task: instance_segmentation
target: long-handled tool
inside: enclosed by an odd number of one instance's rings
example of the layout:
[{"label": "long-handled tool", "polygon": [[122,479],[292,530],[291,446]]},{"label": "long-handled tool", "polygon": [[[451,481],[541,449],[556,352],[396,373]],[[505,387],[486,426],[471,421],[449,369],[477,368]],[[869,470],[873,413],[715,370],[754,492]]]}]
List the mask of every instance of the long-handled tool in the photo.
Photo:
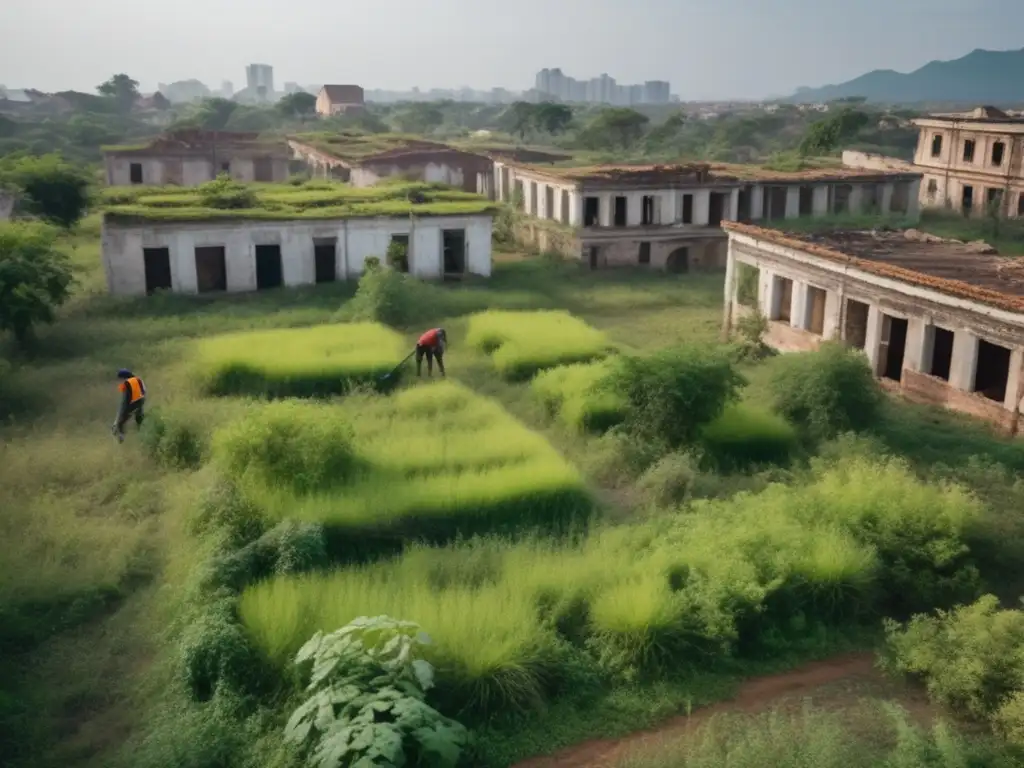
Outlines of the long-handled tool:
[{"label": "long-handled tool", "polygon": [[382,377],[379,381],[382,382],[386,381],[396,374],[408,360],[412,358],[415,354],[416,350],[414,349],[411,353],[402,360],[393,370]]}]

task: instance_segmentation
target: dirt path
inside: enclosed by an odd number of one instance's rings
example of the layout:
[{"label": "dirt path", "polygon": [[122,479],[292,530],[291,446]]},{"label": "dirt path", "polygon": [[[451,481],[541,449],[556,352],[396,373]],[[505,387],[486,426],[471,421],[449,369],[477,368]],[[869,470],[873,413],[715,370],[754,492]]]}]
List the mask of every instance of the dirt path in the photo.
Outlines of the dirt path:
[{"label": "dirt path", "polygon": [[825,687],[835,683],[867,683],[873,687],[882,684],[880,673],[874,668],[874,656],[868,652],[838,656],[825,661],[811,663],[789,672],[751,679],[743,683],[734,698],[694,711],[690,715],[678,716],[652,730],[638,732],[616,740],[597,740],[581,743],[553,755],[535,758],[520,763],[514,768],[611,768],[628,751],[656,740],[679,737],[719,713],[755,713],[767,710],[790,698],[803,698],[813,694],[824,693]]}]

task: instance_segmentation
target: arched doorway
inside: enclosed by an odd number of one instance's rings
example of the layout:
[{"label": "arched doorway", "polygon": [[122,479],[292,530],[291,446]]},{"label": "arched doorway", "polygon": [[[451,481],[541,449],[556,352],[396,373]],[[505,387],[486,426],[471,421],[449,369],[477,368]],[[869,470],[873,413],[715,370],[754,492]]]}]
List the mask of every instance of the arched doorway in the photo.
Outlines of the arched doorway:
[{"label": "arched doorway", "polygon": [[687,273],[689,270],[689,251],[688,247],[684,246],[676,249],[669,254],[666,261],[666,271],[670,273]]}]

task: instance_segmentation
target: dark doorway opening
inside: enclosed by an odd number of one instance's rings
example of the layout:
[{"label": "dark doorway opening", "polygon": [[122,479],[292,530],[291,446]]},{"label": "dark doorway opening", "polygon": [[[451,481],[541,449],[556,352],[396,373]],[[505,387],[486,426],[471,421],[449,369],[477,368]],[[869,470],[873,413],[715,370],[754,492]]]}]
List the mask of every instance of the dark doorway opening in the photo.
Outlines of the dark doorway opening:
[{"label": "dark doorway opening", "polygon": [[388,266],[397,271],[403,273],[408,273],[410,270],[409,257],[409,234],[391,234],[387,255]]},{"label": "dark doorway opening", "polygon": [[837,184],[832,187],[833,204],[831,213],[840,215],[850,213],[849,199],[852,193],[852,186],[848,184]]},{"label": "dark doorway opening", "polygon": [[893,184],[893,191],[890,203],[890,213],[897,214],[904,214],[908,212],[909,204],[909,191],[910,187],[909,183],[901,182]]},{"label": "dark doorway opening", "polygon": [[813,215],[813,187],[809,186],[801,186],[799,190],[799,216],[809,216]]},{"label": "dark doorway opening", "polygon": [[462,274],[466,271],[465,232],[462,228],[457,230],[442,230],[443,261],[444,271],[446,275]]},{"label": "dark doorway opening", "polygon": [[226,261],[225,248],[221,246],[195,247],[195,256],[197,276],[197,288],[200,293],[227,290],[226,271]]},{"label": "dark doorway opening", "polygon": [[599,265],[599,246],[590,246],[588,253],[589,267],[593,270],[597,269]]},{"label": "dark doorway opening", "polygon": [[261,290],[277,288],[283,286],[283,266],[280,245],[275,244],[255,245],[256,269],[256,277],[257,289]]},{"label": "dark doorway opening", "polygon": [[642,196],[642,225],[651,225],[656,223],[655,218],[655,198],[652,196]]},{"label": "dark doorway opening", "polygon": [[332,239],[314,240],[315,276],[316,284],[334,282],[337,277],[337,265],[336,240]]},{"label": "dark doorway opening", "polygon": [[530,211],[534,216],[538,216],[539,212],[538,207],[538,186],[537,182],[530,182]]},{"label": "dark doorway opening", "polygon": [[564,224],[570,224],[570,197],[568,191],[564,190],[561,192],[560,219]]},{"label": "dark doorway opening", "polygon": [[1011,349],[983,340],[979,340],[977,364],[975,378],[974,391],[989,399],[1000,402],[1005,400],[1009,375]]},{"label": "dark doorway opening", "polygon": [[135,184],[143,184],[143,168],[141,163],[131,163],[129,168],[130,174],[130,183]]},{"label": "dark doorway opening", "polygon": [[273,159],[266,157],[262,157],[254,159],[254,180],[257,182],[271,182],[274,180],[273,175]]},{"label": "dark doorway opening", "polygon": [[558,218],[555,211],[555,192],[553,187],[549,185],[545,185],[545,218],[554,220]]},{"label": "dark doorway opening", "polygon": [[681,274],[689,271],[689,252],[688,247],[683,246],[676,249],[669,254],[666,263],[666,271],[670,273]]},{"label": "dark doorway opening", "polygon": [[787,188],[782,186],[765,187],[765,199],[766,207],[764,216],[768,221],[784,219],[786,214],[786,206],[788,194]]},{"label": "dark doorway opening", "polygon": [[518,210],[525,210],[525,206],[526,200],[524,190],[524,185],[523,181],[517,179],[514,184],[513,203]]},{"label": "dark doorway opening", "polygon": [[614,197],[614,218],[613,222],[615,227],[625,227],[627,224],[627,198],[623,196]]},{"label": "dark doorway opening", "polygon": [[772,307],[772,315],[771,319],[787,323],[791,323],[791,314],[793,283],[791,279],[779,277],[776,277],[775,299],[776,305]]},{"label": "dark doorway opening", "polygon": [[169,248],[143,248],[145,271],[146,294],[151,295],[158,290],[172,290],[172,283]]},{"label": "dark doorway opening", "polygon": [[888,315],[883,315],[883,320],[880,350],[881,375],[886,378],[897,382],[901,380],[903,364],[905,353],[908,324],[906,319],[892,317]]},{"label": "dark doorway opening", "polygon": [[749,222],[751,219],[751,190],[747,188],[740,189],[738,200],[738,210],[737,217],[740,222]]},{"label": "dark doorway opening", "polygon": [[844,338],[847,344],[858,349],[864,349],[866,345],[867,328],[869,312],[869,305],[849,298],[846,302],[846,316],[844,326]]},{"label": "dark doorway opening", "polygon": [[964,185],[962,188],[961,209],[964,215],[969,215],[973,209],[973,187],[969,185]]},{"label": "dark doorway opening", "polygon": [[717,192],[711,192],[709,202],[709,217],[708,226],[716,227],[720,226],[725,214],[725,203],[727,196],[726,194]]},{"label": "dark doorway opening", "polygon": [[638,263],[641,265],[649,265],[651,258],[651,243],[645,241],[639,243],[638,258]]},{"label": "dark doorway opening", "polygon": [[819,336],[823,335],[824,331],[824,326],[825,308],[827,295],[825,290],[818,287],[808,286],[806,296],[807,324],[807,330]]},{"label": "dark doorway opening", "polygon": [[931,330],[933,335],[932,359],[929,368],[929,374],[938,378],[948,381],[950,377],[954,338],[954,332],[934,325]]},{"label": "dark doorway opening", "polygon": [[598,197],[586,197],[584,200],[584,227],[599,226],[599,205],[600,201]]},{"label": "dark doorway opening", "polygon": [[1017,215],[1023,217],[1024,217],[1024,192],[1020,192],[1018,196]]},{"label": "dark doorway opening", "polygon": [[693,224],[693,218],[694,198],[692,194],[684,194],[682,200],[682,224]]}]

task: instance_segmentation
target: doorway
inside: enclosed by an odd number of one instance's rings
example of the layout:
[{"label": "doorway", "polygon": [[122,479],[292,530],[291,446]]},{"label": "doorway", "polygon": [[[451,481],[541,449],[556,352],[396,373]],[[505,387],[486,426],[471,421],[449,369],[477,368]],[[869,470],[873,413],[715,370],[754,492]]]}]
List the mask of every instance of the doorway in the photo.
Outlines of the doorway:
[{"label": "doorway", "polygon": [[907,319],[898,318],[883,314],[882,318],[881,339],[879,353],[880,376],[897,382],[901,381],[908,327]]},{"label": "doorway", "polygon": [[980,339],[978,345],[977,366],[975,376],[974,391],[989,399],[1002,403],[1006,398],[1011,352],[1009,348]]},{"label": "doorway", "polygon": [[808,286],[806,294],[806,304],[807,330],[812,333],[819,336],[823,336],[824,332],[824,326],[825,310],[827,294],[825,290],[814,286]]},{"label": "doorway", "polygon": [[932,337],[932,357],[928,372],[932,376],[948,381],[950,377],[954,337],[954,332],[950,330],[933,325],[930,330]]},{"label": "doorway", "polygon": [[466,265],[465,250],[465,232],[462,228],[457,230],[442,230],[443,266],[445,275],[464,274]]},{"label": "doorway", "polygon": [[685,273],[689,271],[689,251],[688,247],[685,246],[674,249],[669,255],[666,261],[666,271],[670,273],[679,274]]},{"label": "doorway", "polygon": [[277,288],[283,286],[283,269],[280,245],[273,244],[269,245],[255,245],[256,271],[256,278],[257,290],[263,290]]},{"label": "doorway", "polygon": [[804,185],[799,188],[799,216],[803,217],[813,215],[813,187]]},{"label": "doorway", "polygon": [[316,284],[334,282],[337,276],[337,266],[336,239],[314,240],[315,280]]},{"label": "doorway", "polygon": [[195,247],[195,255],[197,278],[197,289],[201,293],[227,290],[226,271],[226,259],[224,246]]},{"label": "doorway", "polygon": [[738,212],[737,217],[739,222],[749,222],[751,219],[751,191],[749,187],[745,187],[739,191],[738,206]]},{"label": "doorway", "polygon": [[599,197],[586,197],[584,200],[584,226],[589,227],[594,226],[598,226],[599,222]]},{"label": "doorway", "polygon": [[588,259],[590,270],[596,270],[599,265],[599,246],[590,246],[588,252]]},{"label": "doorway", "polygon": [[627,198],[623,196],[614,197],[614,226],[619,227],[625,227],[627,224]]},{"label": "doorway", "polygon": [[709,217],[708,226],[715,227],[719,227],[724,217],[726,194],[718,192],[711,192],[709,200]]},{"label": "doorway", "polygon": [[146,295],[151,295],[158,290],[172,290],[172,283],[169,248],[143,248],[145,272]]},{"label": "doorway", "polygon": [[846,316],[844,326],[844,338],[847,344],[855,348],[863,350],[866,346],[867,328],[870,308],[868,304],[852,299],[846,299]]},{"label": "doorway", "polygon": [[257,182],[273,182],[273,162],[272,158],[266,157],[259,157],[254,160],[254,180]]}]

